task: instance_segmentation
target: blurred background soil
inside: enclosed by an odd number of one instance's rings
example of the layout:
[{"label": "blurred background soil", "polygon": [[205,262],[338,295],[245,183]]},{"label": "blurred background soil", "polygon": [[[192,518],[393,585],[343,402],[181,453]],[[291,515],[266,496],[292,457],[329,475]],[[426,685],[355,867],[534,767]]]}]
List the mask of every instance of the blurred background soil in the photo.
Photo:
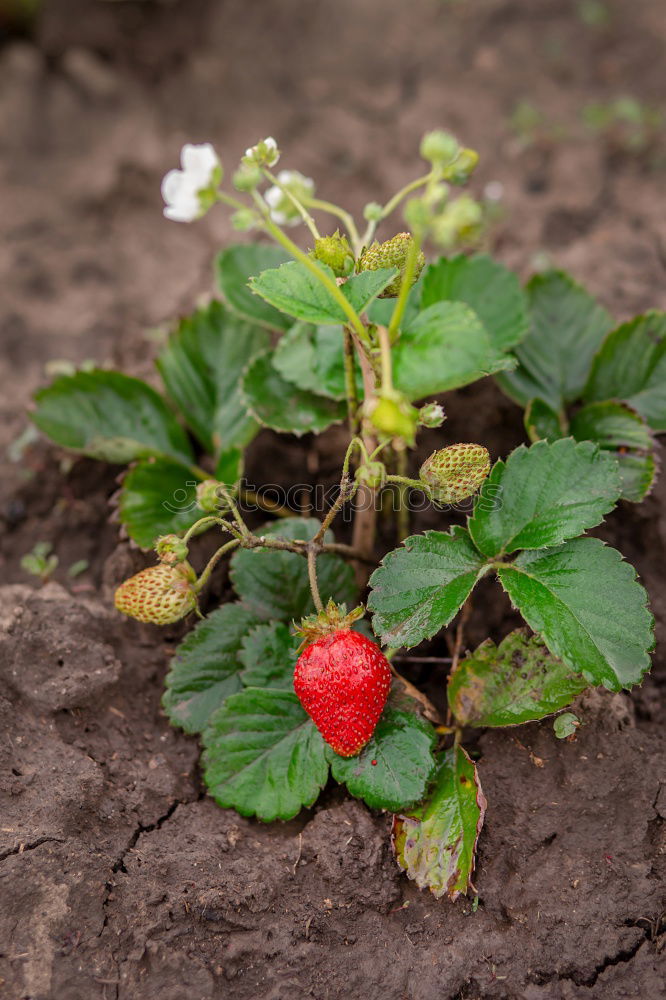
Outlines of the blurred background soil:
[{"label": "blurred background soil", "polygon": [[[589,697],[580,710],[586,723],[574,744],[556,742],[549,723],[481,737],[481,779],[490,804],[476,872],[480,904],[437,902],[400,877],[388,849],[388,820],[330,788],[317,807],[288,824],[265,827],[216,808],[200,790],[195,742],[170,729],[158,705],[169,651],[181,634],[122,622],[110,611],[109,588],[146,560],[119,540],[107,508],[117,470],[70,458],[25,436],[28,399],[59,362],[93,360],[151,378],[154,353],[173,320],[212,293],[212,254],[235,237],[222,211],[190,227],[164,221],[158,184],[186,141],[213,141],[230,173],[247,145],[271,133],[283,148],[282,164],[317,178],[320,193],[359,211],[367,200],[383,200],[418,171],[418,139],[428,127],[447,127],[482,155],[472,192],[499,181],[503,214],[493,234],[492,251],[524,276],[547,262],[570,270],[621,320],[648,308],[666,308],[666,161],[664,73],[666,14],[662,0],[414,0],[409,5],[390,0],[175,0],[163,3],[101,0],[51,0],[19,38],[6,1],[0,7],[0,567],[0,997],[12,1000],[169,1000],[381,997],[387,1000],[561,1000],[664,996],[665,837],[665,664],[658,648],[654,674],[635,695]],[[618,510],[600,532],[633,562],[649,590],[661,639],[666,625],[664,479],[644,505]],[[488,380],[460,392],[445,429],[450,440],[480,440],[498,457],[524,438],[520,413]],[[290,445],[266,431],[254,445],[250,470],[260,482],[334,473],[338,437]],[[503,635],[513,620],[508,605],[487,589],[475,606],[467,642]],[[19,559],[39,540],[51,541],[61,561],[54,582],[41,589],[20,568]],[[84,558],[89,568],[73,581],[67,567]]]}]

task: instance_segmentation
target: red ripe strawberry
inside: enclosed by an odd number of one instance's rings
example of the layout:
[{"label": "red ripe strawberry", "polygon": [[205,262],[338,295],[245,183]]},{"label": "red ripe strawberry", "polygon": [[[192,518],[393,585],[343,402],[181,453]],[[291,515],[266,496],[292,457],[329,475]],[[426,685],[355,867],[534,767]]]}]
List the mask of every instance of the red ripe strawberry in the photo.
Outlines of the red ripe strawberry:
[{"label": "red ripe strawberry", "polygon": [[388,661],[376,644],[361,634],[348,628],[339,628],[320,637],[305,648],[296,664],[294,676],[294,689],[305,710],[310,716],[326,742],[342,757],[352,757],[359,753],[371,737],[386,703],[391,683],[391,671]]}]

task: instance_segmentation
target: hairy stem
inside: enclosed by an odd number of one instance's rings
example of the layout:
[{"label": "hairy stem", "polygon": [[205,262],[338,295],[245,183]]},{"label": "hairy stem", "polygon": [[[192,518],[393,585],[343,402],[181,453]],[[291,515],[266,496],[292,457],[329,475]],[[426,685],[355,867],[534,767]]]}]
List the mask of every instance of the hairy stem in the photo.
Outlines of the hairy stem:
[{"label": "hairy stem", "polygon": [[343,332],[344,367],[345,375],[345,385],[349,431],[354,437],[359,431],[359,404],[356,381],[354,350],[352,335],[347,326],[345,326]]},{"label": "hairy stem", "polygon": [[316,564],[317,550],[315,546],[311,544],[308,548],[307,553],[307,559],[309,582],[314,605],[317,612],[322,612],[323,608],[318,585],[316,569]]},{"label": "hairy stem", "polygon": [[[377,519],[376,500],[376,489],[361,483],[356,495],[358,501],[354,521],[352,540],[353,547],[361,553],[365,560],[371,559],[374,549]],[[357,344],[364,385],[364,395],[366,402],[375,396],[376,382],[375,373],[362,347]],[[356,568],[357,582],[360,588],[366,585],[369,574],[366,567],[360,564]],[[366,454],[373,453],[378,443],[367,433],[362,439]]]},{"label": "hairy stem", "polygon": [[393,342],[398,331],[403,318],[414,279],[421,240],[415,231],[409,248],[398,296],[389,324],[388,331],[389,343]]},{"label": "hairy stem", "polygon": [[203,588],[207,583],[215,566],[216,566],[221,557],[241,544],[240,539],[233,539],[223,545],[215,552],[198,578],[194,588],[195,593],[200,593]]},{"label": "hairy stem", "polygon": [[[396,520],[397,532],[399,541],[403,541],[409,534],[410,530],[410,523],[408,499],[409,493],[409,486],[403,483],[398,483],[398,495],[397,499],[398,505]],[[403,448],[397,451],[396,458],[398,473],[402,478],[406,478],[408,459],[407,450]]]},{"label": "hairy stem", "polygon": [[315,240],[319,239],[320,237],[315,221],[307,210],[303,203],[275,176],[268,170],[268,169],[263,168],[261,173],[269,180],[289,199],[296,209]]}]

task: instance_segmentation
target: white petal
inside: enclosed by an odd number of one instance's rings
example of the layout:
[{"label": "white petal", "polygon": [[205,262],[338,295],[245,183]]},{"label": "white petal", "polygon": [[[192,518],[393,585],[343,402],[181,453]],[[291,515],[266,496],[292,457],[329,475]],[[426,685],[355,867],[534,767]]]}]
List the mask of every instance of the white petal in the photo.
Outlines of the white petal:
[{"label": "white petal", "polygon": [[272,221],[276,223],[277,225],[282,226],[291,224],[289,219],[283,212],[273,209],[270,214]]},{"label": "white petal", "polygon": [[188,144],[184,145],[181,154],[181,161],[183,169],[192,180],[200,189],[206,187],[210,184],[212,172],[221,164],[213,147],[209,142],[200,145]]},{"label": "white petal", "polygon": [[183,222],[192,222],[200,215],[200,207],[197,201],[187,202],[183,201],[175,205],[171,205],[164,208],[164,216],[172,221]]},{"label": "white petal", "polygon": [[265,200],[270,207],[275,208],[280,204],[285,196],[278,186],[273,186],[265,192],[264,197]]},{"label": "white petal", "polygon": [[169,204],[176,199],[181,188],[182,181],[184,180],[184,175],[181,170],[173,169],[166,174],[162,180],[161,189],[162,196],[165,202]]}]

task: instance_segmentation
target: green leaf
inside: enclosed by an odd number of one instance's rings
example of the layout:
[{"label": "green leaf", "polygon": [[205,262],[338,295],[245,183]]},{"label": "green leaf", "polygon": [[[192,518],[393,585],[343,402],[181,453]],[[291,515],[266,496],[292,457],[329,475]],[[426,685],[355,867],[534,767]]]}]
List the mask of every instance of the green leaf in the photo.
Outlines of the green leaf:
[{"label": "green leaf", "polygon": [[205,751],[203,755],[204,779],[213,798],[222,808],[234,808],[243,816],[256,816],[267,823],[276,819],[287,820],[314,803],[327,780],[329,767],[326,758],[324,741],[292,692],[247,688],[228,698],[223,707],[213,715],[203,737]]},{"label": "green leaf", "polygon": [[580,675],[574,674],[560,660],[553,656],[536,636],[530,636],[525,628],[510,633],[497,647],[490,638],[461,661],[448,678],[448,704],[459,724],[477,727],[497,727],[515,725],[540,719],[559,710],[569,704],[587,685]]},{"label": "green leaf", "polygon": [[584,391],[584,400],[592,402],[614,398],[626,401],[658,432],[666,432],[666,313],[653,311],[634,318],[610,333],[595,357],[589,379]]},{"label": "green leaf", "polygon": [[561,739],[565,739],[574,734],[580,726],[580,722],[578,718],[574,713],[567,712],[557,716],[553,723],[553,728],[556,738]]},{"label": "green leaf", "polygon": [[625,403],[614,400],[589,404],[581,408],[571,420],[571,433],[578,440],[592,440],[598,442],[601,448],[612,453],[619,463],[622,490],[621,497],[638,503],[650,492],[656,476],[657,466],[654,451],[654,441],[650,428],[640,414]]},{"label": "green leaf", "polygon": [[461,747],[455,746],[441,754],[434,786],[424,803],[405,815],[396,816],[393,829],[393,849],[399,866],[421,889],[428,888],[438,898],[447,895],[452,901],[473,887],[471,879],[474,869],[476,845],[484,820],[487,803],[480,786],[476,767]]},{"label": "green leaf", "polygon": [[501,351],[506,351],[518,344],[527,334],[529,327],[526,297],[515,274],[486,254],[480,254],[470,257],[459,255],[449,259],[443,258],[429,266],[424,274],[421,304],[422,309],[440,301],[458,301],[466,303],[477,315],[486,329],[495,347]]},{"label": "green leaf", "polygon": [[218,286],[224,299],[231,309],[250,322],[259,324],[270,329],[285,330],[292,324],[283,314],[253,294],[249,286],[250,278],[257,276],[266,269],[278,267],[291,258],[282,248],[270,245],[249,244],[232,246],[222,251],[216,258],[216,273]]},{"label": "green leaf", "polygon": [[555,441],[567,435],[565,424],[566,419],[563,413],[555,411],[546,402],[536,397],[528,403],[524,416],[524,423],[528,436],[532,442],[543,440]]},{"label": "green leaf", "polygon": [[499,499],[490,505],[479,499],[468,525],[470,533],[478,549],[488,557],[519,550],[545,548],[577,535],[600,523],[617,502],[621,489],[618,466],[614,458],[590,441],[576,443],[571,437],[551,443],[542,440],[528,448],[523,445],[513,451],[505,462],[497,461],[486,482],[486,489]]},{"label": "green leaf", "polygon": [[[344,309],[317,277],[303,264],[297,261],[290,261],[277,269],[265,271],[251,282],[252,290],[274,306],[297,319],[316,324],[332,324],[347,323],[349,319]],[[364,272],[351,277],[340,287],[340,292],[346,297],[357,313],[362,312],[391,281],[396,273],[395,268]],[[319,263],[317,267],[335,283],[336,279],[331,268]]]},{"label": "green leaf", "polygon": [[345,415],[345,404],[307,391],[298,389],[291,383],[286,381],[273,365],[274,352],[269,352],[255,358],[244,375],[241,387],[242,398],[248,410],[258,422],[277,431],[301,435],[312,432],[320,432],[332,424],[343,420]]},{"label": "green leaf", "polygon": [[370,579],[370,593],[367,606],[373,613],[373,631],[390,647],[413,647],[423,640],[432,636],[450,622],[468,596],[477,581],[486,571],[483,559],[475,549],[467,532],[461,526],[454,526],[449,533],[433,531],[407,538],[401,547],[389,553]]},{"label": "green leaf", "polygon": [[514,563],[499,568],[498,575],[513,604],[534,631],[540,634],[548,648],[573,671],[581,674],[592,684],[616,690],[638,683],[650,666],[649,652],[653,649],[653,619],[648,609],[646,591],[637,581],[634,568],[623,560],[621,554],[595,538],[578,538],[542,552],[521,552]]},{"label": "green leaf", "polygon": [[199,622],[180,644],[175,652],[166,681],[162,704],[171,722],[189,733],[203,732],[212,714],[220,708],[228,697],[241,689],[240,671],[243,665],[240,659],[242,641],[257,622],[254,613],[237,602],[224,605]]},{"label": "green leaf", "polygon": [[327,746],[327,754],[335,781],[346,785],[351,795],[363,799],[370,808],[396,811],[410,807],[423,798],[436,766],[433,750],[437,741],[433,727],[413,713],[386,708],[371,739],[358,756],[344,759]]},{"label": "green leaf", "polygon": [[[273,357],[273,365],[283,378],[301,389],[336,400],[344,400],[346,396],[345,375],[343,351],[343,332],[340,326],[315,326],[304,323],[297,323],[280,339]],[[358,397],[362,399],[363,387],[360,367],[355,359],[356,382]]]},{"label": "green leaf", "polygon": [[208,453],[216,455],[233,447],[243,447],[251,441],[258,429],[258,424],[249,414],[241,399],[239,382],[241,374],[251,359],[270,344],[267,330],[244,322],[229,312],[218,302],[213,302],[181,322],[156,362],[169,394],[182,412],[187,423]]},{"label": "green leaf", "polygon": [[486,375],[512,366],[513,362],[494,347],[487,332],[476,314],[463,303],[453,302],[442,302],[431,306],[419,314],[403,331],[393,350],[394,379],[397,388],[412,400],[416,400],[466,385]]},{"label": "green leaf", "polygon": [[32,414],[33,422],[54,442],[66,448],[103,461],[122,464],[148,456],[167,457],[188,463],[194,459],[186,434],[160,396],[146,383],[118,372],[97,369],[59,377],[48,387],[35,393],[37,408]]},{"label": "green leaf", "polygon": [[257,625],[244,637],[239,658],[244,667],[241,673],[241,680],[246,687],[278,688],[293,691],[293,675],[299,647],[301,643],[301,637],[293,634],[289,626],[282,622],[272,621],[266,624]]},{"label": "green leaf", "polygon": [[143,460],[129,469],[123,480],[118,502],[119,519],[126,529],[130,538],[143,548],[152,548],[155,539],[162,534],[184,532],[205,514],[196,504],[196,486],[198,481],[191,469],[169,459],[160,458]]},{"label": "green leaf", "polygon": [[[237,593],[259,619],[298,620],[314,611],[309,584],[306,559],[299,554],[281,550],[253,549],[236,551],[231,561],[230,576]],[[322,600],[326,604],[329,598],[352,607],[358,597],[352,567],[335,554],[325,553],[317,558],[317,575]],[[294,517],[268,523],[254,531],[257,535],[290,539],[310,540],[320,528],[320,521]],[[334,536],[328,531],[325,541],[332,541]]]},{"label": "green leaf", "polygon": [[573,402],[581,395],[595,352],[612,326],[612,318],[587,292],[563,272],[553,271],[533,277],[527,286],[531,320],[530,332],[514,352],[520,362],[515,372],[502,374],[498,379],[499,384],[510,397],[523,406],[535,397],[539,397],[556,411],[562,410],[565,403]]}]

